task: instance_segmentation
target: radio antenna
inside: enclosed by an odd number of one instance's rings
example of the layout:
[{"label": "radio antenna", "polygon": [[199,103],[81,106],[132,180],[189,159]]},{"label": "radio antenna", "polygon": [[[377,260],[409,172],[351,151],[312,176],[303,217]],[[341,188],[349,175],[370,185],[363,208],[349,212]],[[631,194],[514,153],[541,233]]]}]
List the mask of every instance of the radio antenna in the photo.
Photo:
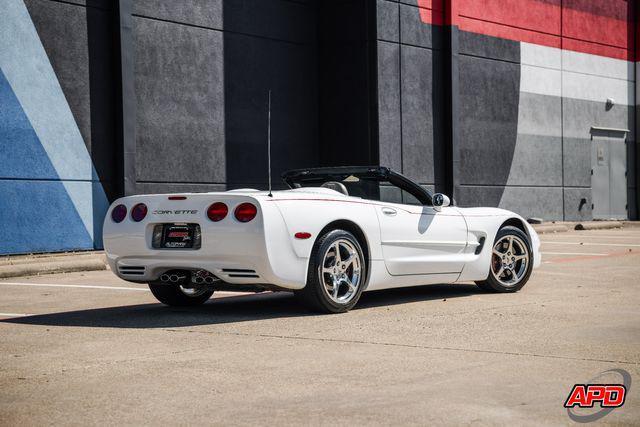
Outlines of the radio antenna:
[{"label": "radio antenna", "polygon": [[273,197],[272,193],[271,170],[271,89],[268,92],[268,149],[268,191],[269,189],[268,197]]}]

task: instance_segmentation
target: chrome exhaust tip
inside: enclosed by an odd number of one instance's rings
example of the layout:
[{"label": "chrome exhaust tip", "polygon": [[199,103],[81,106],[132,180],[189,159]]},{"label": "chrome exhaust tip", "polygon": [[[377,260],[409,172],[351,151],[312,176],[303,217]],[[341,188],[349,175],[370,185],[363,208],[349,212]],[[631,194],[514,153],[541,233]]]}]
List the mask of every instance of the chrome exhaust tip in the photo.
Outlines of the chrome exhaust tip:
[{"label": "chrome exhaust tip", "polygon": [[194,282],[197,284],[201,284],[205,281],[204,280],[203,278],[198,276],[198,278],[197,276],[194,280]]},{"label": "chrome exhaust tip", "polygon": [[170,276],[167,274],[163,274],[160,276],[160,280],[163,282],[169,282],[170,280]]},{"label": "chrome exhaust tip", "polygon": [[206,284],[213,284],[214,282],[214,278],[211,276],[206,276],[204,280]]}]

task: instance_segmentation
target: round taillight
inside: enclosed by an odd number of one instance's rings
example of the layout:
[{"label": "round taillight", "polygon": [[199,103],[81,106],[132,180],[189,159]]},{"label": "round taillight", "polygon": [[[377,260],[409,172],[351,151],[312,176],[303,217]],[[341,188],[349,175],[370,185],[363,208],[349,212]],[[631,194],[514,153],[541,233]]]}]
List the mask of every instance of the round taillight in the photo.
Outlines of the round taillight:
[{"label": "round taillight", "polygon": [[255,218],[256,214],[257,214],[257,210],[256,206],[250,203],[242,203],[236,207],[234,213],[237,220],[241,222],[248,222]]},{"label": "round taillight", "polygon": [[122,222],[125,218],[127,213],[127,209],[125,205],[120,204],[115,207],[112,211],[111,215],[114,222],[118,223]]},{"label": "round taillight", "polygon": [[136,222],[138,222],[142,221],[145,217],[147,213],[147,207],[144,203],[139,203],[134,206],[131,211],[131,215],[132,219]]},{"label": "round taillight", "polygon": [[209,207],[207,211],[207,215],[210,220],[216,222],[220,221],[225,218],[228,212],[228,208],[226,204],[221,202],[216,202]]}]

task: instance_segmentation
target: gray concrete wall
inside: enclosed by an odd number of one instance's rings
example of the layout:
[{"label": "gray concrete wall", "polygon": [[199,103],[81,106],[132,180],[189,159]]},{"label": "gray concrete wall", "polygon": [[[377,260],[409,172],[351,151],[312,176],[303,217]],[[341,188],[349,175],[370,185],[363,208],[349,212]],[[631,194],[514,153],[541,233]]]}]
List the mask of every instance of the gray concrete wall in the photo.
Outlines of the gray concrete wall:
[{"label": "gray concrete wall", "polygon": [[136,178],[139,191],[212,190],[242,186],[264,187],[266,182],[267,92],[272,89],[272,142],[274,183],[284,169],[297,166],[312,166],[318,163],[316,28],[315,3],[278,0],[257,0],[198,2],[176,2],[168,1],[137,1],[134,12],[135,68],[137,111],[136,141],[137,145]]},{"label": "gray concrete wall", "polygon": [[405,1],[377,0],[377,40],[378,115],[379,125],[377,130],[379,149],[379,162],[396,170],[424,185],[441,185],[443,178],[443,167],[444,119],[442,115],[444,106],[443,89],[442,27],[423,24],[420,20],[419,10],[416,1]]}]

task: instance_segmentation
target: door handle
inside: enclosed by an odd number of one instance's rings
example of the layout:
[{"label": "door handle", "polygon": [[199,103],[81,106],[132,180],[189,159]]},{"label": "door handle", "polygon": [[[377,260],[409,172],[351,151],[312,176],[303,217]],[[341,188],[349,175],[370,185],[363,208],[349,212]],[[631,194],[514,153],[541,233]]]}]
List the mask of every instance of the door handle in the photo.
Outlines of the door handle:
[{"label": "door handle", "polygon": [[387,215],[388,216],[395,216],[397,213],[398,212],[394,209],[387,207],[383,207],[382,210],[383,214]]}]

